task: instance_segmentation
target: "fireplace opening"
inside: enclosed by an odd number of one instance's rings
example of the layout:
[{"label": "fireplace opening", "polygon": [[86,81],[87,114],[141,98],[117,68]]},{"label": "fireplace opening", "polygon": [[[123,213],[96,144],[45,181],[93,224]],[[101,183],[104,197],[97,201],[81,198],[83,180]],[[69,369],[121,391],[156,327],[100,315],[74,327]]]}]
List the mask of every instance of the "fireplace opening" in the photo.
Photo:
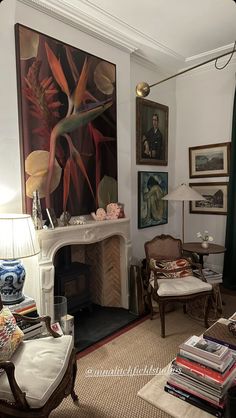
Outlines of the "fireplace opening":
[{"label": "fireplace opening", "polygon": [[66,296],[68,305],[68,313],[74,316],[74,342],[76,350],[79,352],[83,350],[127,325],[136,320],[138,317],[122,306],[121,269],[121,238],[117,234],[97,242],[86,244],[72,244],[61,247],[57,252],[54,258],[55,273],[54,288],[54,294]]},{"label": "fireplace opening", "polygon": [[67,310],[69,314],[74,314],[83,308],[88,307],[91,309],[92,305],[92,301],[90,287],[91,269],[89,264],[84,263],[76,261],[72,261],[71,246],[65,246],[58,250],[56,257],[55,277],[54,290],[54,295],[61,295],[67,297]]}]

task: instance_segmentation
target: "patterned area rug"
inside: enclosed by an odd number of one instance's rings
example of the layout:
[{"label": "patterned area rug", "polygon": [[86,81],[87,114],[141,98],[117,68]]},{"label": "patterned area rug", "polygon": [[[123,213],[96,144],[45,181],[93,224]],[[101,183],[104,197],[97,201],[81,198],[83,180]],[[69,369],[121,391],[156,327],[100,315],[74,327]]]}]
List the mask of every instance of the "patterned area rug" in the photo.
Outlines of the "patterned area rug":
[{"label": "patterned area rug", "polygon": [[[182,309],[166,313],[166,339],[161,339],[160,334],[160,321],[158,313],[152,321],[148,319],[130,330],[107,343],[91,353],[78,360],[78,371],[76,383],[76,391],[79,397],[80,403],[78,407],[74,405],[70,397],[63,401],[59,407],[51,413],[50,418],[153,418],[166,418],[170,416],[137,396],[139,390],[153,378],[159,368],[163,368],[175,357],[179,344],[193,334],[199,334],[203,332],[204,328],[202,323],[183,314]],[[223,308],[223,316],[228,316],[236,311],[236,296],[224,295],[223,299],[226,304]]]}]

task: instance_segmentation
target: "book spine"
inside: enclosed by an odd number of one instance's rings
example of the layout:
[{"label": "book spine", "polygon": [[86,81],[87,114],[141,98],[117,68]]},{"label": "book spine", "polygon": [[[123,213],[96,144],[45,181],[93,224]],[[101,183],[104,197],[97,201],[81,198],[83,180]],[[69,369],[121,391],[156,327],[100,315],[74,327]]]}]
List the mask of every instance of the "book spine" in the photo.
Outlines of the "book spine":
[{"label": "book spine", "polygon": [[24,334],[24,340],[26,340],[32,337],[40,334],[42,330],[42,325],[39,326],[39,327],[25,333]]},{"label": "book spine", "polygon": [[183,365],[191,370],[196,373],[199,373],[202,377],[207,376],[212,378],[216,380],[220,383],[223,383],[228,375],[231,373],[232,368],[231,368],[223,375],[219,372],[213,370],[203,365],[191,362],[191,361],[181,357],[177,356],[176,360],[177,364]]},{"label": "book spine", "polygon": [[[22,331],[25,332],[25,330],[30,329],[32,329],[36,327],[36,324],[33,325],[28,323],[29,324],[22,322],[24,323],[17,323],[17,324]],[[38,323],[37,324],[38,326]]]},{"label": "book spine", "polygon": [[180,399],[185,401],[190,404],[199,408],[217,417],[221,418],[224,416],[224,412],[216,408],[212,405],[202,401],[196,397],[188,394],[180,390],[176,390],[175,388],[168,385],[167,384],[164,388],[165,391],[170,394],[175,396]]},{"label": "book spine", "polygon": [[185,392],[192,396],[196,397],[201,399],[202,401],[211,403],[214,407],[219,408],[223,407],[223,405],[222,401],[219,397],[213,396],[215,397],[210,396],[210,394],[205,392],[206,391],[198,391],[194,386],[188,387],[184,384],[186,383],[181,382],[171,381],[171,379],[167,381],[167,385],[168,384],[177,389]]},{"label": "book spine", "polygon": [[[192,377],[199,380],[200,381],[209,385],[214,388],[219,388],[223,387],[223,383],[218,379],[211,377],[213,376],[208,376],[208,375],[204,373],[200,373],[187,366],[184,366],[179,364],[177,365],[174,361],[173,363],[173,367],[176,369],[178,369],[177,373],[178,373]],[[225,378],[225,382],[227,379],[228,378]]]},{"label": "book spine", "polygon": [[216,370],[220,372],[222,371],[222,360],[220,364],[214,361],[212,361],[203,357],[202,357],[199,355],[193,354],[192,352],[188,352],[182,349],[181,348],[179,352],[180,354],[180,355],[194,361],[202,364],[206,366]]},{"label": "book spine", "polygon": [[179,345],[180,353],[183,353],[183,355],[188,354],[199,357],[199,359],[203,359],[203,361],[213,362],[215,365],[215,363],[219,365],[219,367],[222,363],[222,357],[223,359],[227,351],[227,348],[225,347],[223,348],[224,352],[222,356],[220,357],[217,356],[207,352],[206,351],[197,349],[193,347],[189,347],[184,344]]},{"label": "book spine", "polygon": [[230,343],[226,343],[225,341],[218,339],[214,337],[208,336],[203,334],[205,339],[210,341],[215,342],[229,348],[233,350],[236,350],[236,345]]},{"label": "book spine", "polygon": [[194,382],[189,382],[184,380],[174,379],[170,377],[167,383],[181,390],[185,391],[194,396],[196,396],[200,398],[205,401],[211,402],[214,406],[219,407],[221,406],[222,402],[222,400],[219,394],[215,393],[207,388],[203,388],[199,383],[198,385]]}]

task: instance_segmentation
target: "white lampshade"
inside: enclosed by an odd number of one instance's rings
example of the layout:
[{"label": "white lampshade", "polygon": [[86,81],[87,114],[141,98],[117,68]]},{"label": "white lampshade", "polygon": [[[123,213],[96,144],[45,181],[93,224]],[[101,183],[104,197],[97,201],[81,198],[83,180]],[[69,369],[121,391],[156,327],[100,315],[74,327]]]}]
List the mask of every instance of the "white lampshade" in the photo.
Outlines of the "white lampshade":
[{"label": "white lampshade", "polygon": [[0,214],[0,259],[9,260],[23,258],[32,256],[40,252],[38,240],[35,231],[34,225],[30,215],[24,214]]},{"label": "white lampshade", "polygon": [[190,187],[185,184],[182,184],[175,189],[175,190],[168,194],[163,197],[163,200],[167,200],[186,201],[195,201],[206,200],[202,195]]},{"label": "white lampshade", "polygon": [[181,185],[177,187],[177,189],[166,195],[161,199],[165,200],[182,201],[182,240],[184,243],[184,202],[187,201],[197,201],[206,200],[201,194],[197,192],[193,189],[185,184],[181,184]]}]

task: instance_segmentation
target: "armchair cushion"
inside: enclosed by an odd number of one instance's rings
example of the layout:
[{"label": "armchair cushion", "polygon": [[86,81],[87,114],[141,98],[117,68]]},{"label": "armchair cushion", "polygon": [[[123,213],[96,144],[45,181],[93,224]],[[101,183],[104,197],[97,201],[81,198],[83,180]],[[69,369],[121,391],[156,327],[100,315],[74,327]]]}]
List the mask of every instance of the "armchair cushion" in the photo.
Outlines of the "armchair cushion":
[{"label": "armchair cushion", "polygon": [[[157,279],[158,287],[157,292],[158,296],[168,296],[172,297],[179,296],[185,296],[203,292],[207,291],[211,291],[212,287],[209,283],[203,282],[202,280],[192,276],[188,276],[183,279],[168,280],[168,279]],[[154,284],[154,280],[151,283],[152,287]]]},{"label": "armchair cushion", "polygon": [[[70,356],[73,348],[73,338],[69,335],[64,335],[58,338],[48,337],[23,341],[21,345],[12,357],[12,361],[15,366],[15,377],[18,384],[22,391],[26,393],[26,400],[31,408],[40,408],[45,404],[59,384],[63,377],[68,365]],[[0,398],[10,401],[14,401],[9,384],[6,373],[0,375]]]},{"label": "armchair cushion", "polygon": [[4,307],[0,312],[0,361],[5,361],[9,360],[19,345],[23,341],[24,334],[21,330],[16,324],[15,318],[8,307]]},{"label": "armchair cushion", "polygon": [[150,258],[150,267],[151,269],[155,269],[158,274],[158,278],[169,279],[173,279],[186,277],[192,275],[192,270],[191,263],[186,259],[182,258],[174,260],[161,260],[159,261],[152,258],[151,260]]}]

